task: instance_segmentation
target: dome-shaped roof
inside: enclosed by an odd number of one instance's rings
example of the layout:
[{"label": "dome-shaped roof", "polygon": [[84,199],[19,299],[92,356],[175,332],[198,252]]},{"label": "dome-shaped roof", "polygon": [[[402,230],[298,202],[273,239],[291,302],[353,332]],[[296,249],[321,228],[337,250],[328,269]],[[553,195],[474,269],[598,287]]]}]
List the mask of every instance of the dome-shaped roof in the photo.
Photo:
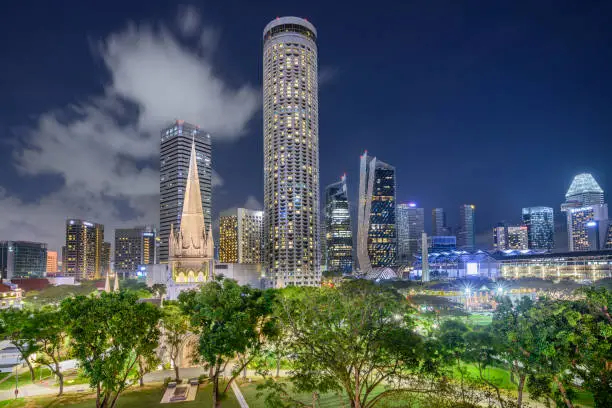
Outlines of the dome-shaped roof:
[{"label": "dome-shaped roof", "polygon": [[566,198],[582,194],[589,193],[603,193],[602,189],[594,178],[590,173],[582,173],[575,176],[566,194]]}]

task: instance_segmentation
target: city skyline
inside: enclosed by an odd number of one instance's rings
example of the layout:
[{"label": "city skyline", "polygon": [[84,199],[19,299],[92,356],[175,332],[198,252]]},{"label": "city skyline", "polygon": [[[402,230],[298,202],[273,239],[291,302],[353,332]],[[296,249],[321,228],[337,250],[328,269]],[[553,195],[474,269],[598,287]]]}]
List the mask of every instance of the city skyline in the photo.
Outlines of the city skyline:
[{"label": "city skyline", "polygon": [[[67,218],[90,219],[105,225],[107,231],[134,225],[156,224],[156,179],[155,158],[160,128],[177,118],[201,125],[214,136],[215,158],[213,222],[225,208],[240,207],[247,201],[263,203],[261,166],[260,107],[257,101],[261,85],[261,27],[280,12],[267,5],[246,20],[244,39],[228,31],[233,12],[216,6],[209,10],[155,6],[146,15],[134,8],[119,16],[101,18],[94,32],[77,23],[70,32],[70,49],[81,74],[57,89],[50,84],[61,66],[72,72],[60,57],[48,70],[33,70],[28,78],[39,93],[18,92],[26,82],[16,63],[22,59],[19,49],[27,49],[37,35],[17,40],[8,50],[9,72],[16,74],[6,94],[12,98],[1,119],[7,141],[17,141],[13,149],[5,149],[2,164],[6,176],[2,203],[10,215],[0,227],[0,239],[47,242],[50,249],[60,251],[63,224]],[[350,119],[368,116],[337,95],[357,78],[371,78],[375,68],[368,64],[353,73],[339,57],[355,58],[355,46],[342,47],[351,31],[343,35],[319,6],[287,13],[310,18],[321,32],[321,94],[326,106],[320,113],[322,123],[320,185],[328,185],[346,170],[349,177],[349,198],[355,202],[357,173],[355,158],[367,147],[397,167],[398,203],[416,199],[427,212],[436,206],[447,209],[449,226],[458,225],[457,206],[467,201],[478,207],[476,235],[490,237],[490,228],[499,218],[518,225],[523,206],[549,206],[555,208],[555,220],[562,221],[557,208],[573,175],[590,170],[606,192],[610,190],[612,169],[605,157],[609,128],[597,113],[576,109],[577,115],[554,115],[570,109],[551,102],[549,110],[536,121],[527,109],[516,111],[508,105],[495,108],[501,112],[512,112],[515,127],[499,134],[485,110],[480,118],[473,115],[484,107],[472,99],[473,112],[467,112],[457,101],[434,92],[424,92],[412,82],[406,83],[407,99],[401,110],[418,123],[398,133],[394,127],[402,123],[394,110],[379,131],[360,118],[354,128]],[[214,77],[225,87],[220,91],[203,92],[195,101],[175,80],[171,83],[186,100],[165,102],[155,94],[144,94],[144,83],[136,81],[130,64],[137,57],[152,55],[167,46],[175,60],[194,70],[197,79],[207,79],[194,64],[220,69],[244,50],[245,68]],[[522,154],[522,161],[528,164],[512,174],[503,171],[497,174],[497,183],[487,183],[486,195],[482,191],[483,178],[491,164],[477,147],[479,140],[493,133],[512,155],[511,134],[519,134],[547,150],[553,161]],[[443,163],[419,177],[413,170],[421,164],[402,161],[400,154],[404,150],[403,138],[425,150],[430,137],[439,143],[436,153]],[[448,118],[450,108],[453,121],[467,125],[466,132],[474,134],[467,145],[473,148],[467,160],[451,159],[448,152],[458,149],[452,140],[461,138],[461,133],[430,125],[418,118]],[[129,113],[119,121],[108,114],[110,100],[99,87],[101,77],[108,87],[148,108],[145,113]],[[594,104],[608,85],[601,76],[590,75],[600,81],[595,89],[580,80],[575,89],[558,88],[565,94],[554,99],[570,102],[572,93],[589,91]],[[567,153],[546,141],[550,134],[563,141],[576,134],[603,148],[596,151],[578,146]],[[538,45],[547,43],[570,13],[567,7],[559,6],[555,13],[549,13],[546,21],[549,32],[534,37]],[[85,103],[87,115],[79,122],[67,111],[61,122],[53,112],[80,100],[98,97],[98,105]],[[594,69],[608,65],[609,50],[602,48],[596,56],[576,45],[570,52],[584,56]],[[440,36],[446,39],[457,33],[466,36],[457,39],[461,49],[469,44],[468,35],[488,27],[466,28],[447,16],[454,24]],[[487,53],[476,56],[480,72],[494,74],[484,63],[498,64],[500,55],[486,47]],[[217,59],[192,57],[216,41],[208,28],[218,28]],[[142,67],[142,78],[157,79],[157,72],[177,72],[172,65]],[[412,18],[442,19],[434,10],[405,9]],[[554,79],[575,78],[581,67],[569,63],[567,71],[555,72]],[[509,67],[508,76],[528,88],[524,69]],[[595,7],[581,10],[596,25],[606,14]],[[424,42],[434,46],[433,31],[417,24],[414,28],[425,35]],[[359,91],[374,96],[384,91],[366,81]],[[536,87],[509,98],[509,104],[543,89]],[[86,38],[102,41],[102,51],[92,53]],[[208,43],[188,44],[195,34],[207,33]],[[158,23],[170,28],[169,38],[147,25]],[[496,21],[501,18],[497,9],[493,5],[482,10]],[[34,57],[42,60],[36,66],[47,67],[49,55],[44,50]],[[417,82],[431,80],[419,68],[412,68]],[[175,23],[177,14],[191,18],[192,25]],[[537,61],[548,68],[554,55],[544,55]],[[421,98],[431,96],[422,107],[415,107],[411,98]],[[514,53],[528,53],[534,50],[520,43]],[[67,125],[95,123],[99,126],[64,129]],[[539,102],[549,102],[547,93],[538,93]],[[139,123],[136,132],[120,123]],[[513,40],[525,38],[526,32],[510,35]],[[412,43],[413,51],[423,58],[422,49]],[[12,15],[24,13],[22,6],[15,6]],[[477,89],[480,99],[492,93]],[[125,28],[130,21],[137,23],[131,32]],[[572,44],[588,41],[585,33]],[[357,9],[357,18],[365,19],[365,12]],[[96,140],[110,140],[109,144],[91,144]],[[90,133],[97,127],[110,134]],[[130,40],[138,38],[144,40],[136,47]],[[550,117],[564,117],[564,126]],[[344,105],[355,108],[348,117]],[[430,219],[426,217],[426,231],[431,231]],[[533,28],[534,21],[526,22],[527,31]],[[397,74],[390,70],[387,75],[391,81]],[[418,66],[434,63],[426,58]],[[450,5],[453,11],[462,10],[461,6]],[[333,51],[342,49],[344,53],[336,57]],[[450,173],[460,182],[449,182]],[[501,75],[495,88],[503,87]],[[190,74],[180,79],[189,84]],[[385,46],[376,53],[390,52]],[[104,62],[95,67],[96,58]],[[580,23],[570,18],[569,25]],[[128,158],[126,164],[118,151]],[[441,112],[441,100],[447,107]],[[237,106],[220,115],[229,106]],[[467,75],[460,65],[458,72]],[[440,133],[451,135],[440,139]]]}]

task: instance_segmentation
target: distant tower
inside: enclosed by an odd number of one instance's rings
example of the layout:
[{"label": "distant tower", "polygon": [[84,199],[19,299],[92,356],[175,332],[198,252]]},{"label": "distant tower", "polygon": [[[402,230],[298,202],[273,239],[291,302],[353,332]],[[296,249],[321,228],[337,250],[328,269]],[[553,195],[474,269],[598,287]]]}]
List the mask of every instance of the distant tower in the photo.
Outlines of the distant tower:
[{"label": "distant tower", "polygon": [[160,198],[159,261],[165,264],[168,260],[169,250],[168,244],[170,233],[170,225],[180,225],[192,144],[195,143],[195,147],[202,206],[207,230],[211,227],[212,180],[211,149],[211,136],[197,126],[187,123],[182,120],[177,121],[161,131],[160,148]]},{"label": "distant tower", "polygon": [[554,248],[554,212],[553,208],[547,207],[528,207],[522,209],[522,216],[523,224],[527,227],[529,244],[528,245],[529,249],[540,250],[550,250]]},{"label": "distant tower", "polygon": [[70,219],[66,221],[66,242],[65,259],[63,267],[63,275],[73,277],[78,280],[87,279],[99,279],[104,275],[103,271],[106,261],[105,257],[104,232],[104,225],[76,219]]},{"label": "distant tower", "polygon": [[395,266],[397,261],[396,201],[396,187],[395,168],[373,157],[368,156],[366,151],[361,157],[358,217],[358,230],[357,251],[361,272],[366,273],[373,267],[380,267]]},{"label": "distant tower", "polygon": [[263,211],[238,208],[230,213],[226,213],[220,217],[220,230],[219,261],[225,263],[260,264],[263,262],[262,251],[263,247],[262,243],[263,237]]},{"label": "distant tower", "polygon": [[475,247],[475,206],[471,204],[465,204],[460,207],[460,223],[457,238],[457,245],[459,249],[468,250],[473,250]]},{"label": "distant tower", "polygon": [[434,208],[432,211],[432,231],[434,236],[450,236],[450,228],[447,227],[446,213],[443,208]]},{"label": "distant tower", "polygon": [[156,264],[156,229],[152,226],[138,226],[130,228],[115,229],[115,254],[114,259],[115,273],[121,274],[124,279],[136,274],[138,266],[143,265]]},{"label": "distant tower", "polygon": [[326,187],[325,192],[325,230],[327,271],[339,271],[343,273],[351,273],[353,269],[353,265],[352,248],[353,248],[351,223],[346,181],[346,174],[340,178],[341,180]]},{"label": "distant tower", "polygon": [[264,28],[263,67],[264,166],[264,216],[265,266],[270,286],[281,287],[290,285],[303,286],[319,286],[321,281],[320,259],[319,175],[318,141],[318,93],[316,29],[309,21],[295,17],[281,17],[272,21]]},{"label": "distant tower", "polygon": [[575,176],[565,196],[567,201],[561,205],[561,210],[566,213],[567,219],[568,241],[569,251],[580,251],[596,249],[589,237],[593,224],[597,225],[597,235],[608,229],[608,211],[607,204],[604,203],[604,192],[592,175],[588,173],[582,173]]},{"label": "distant tower", "polygon": [[428,262],[428,245],[426,244],[428,241],[427,234],[423,231],[421,240],[424,244],[421,246],[422,270],[422,282],[426,282],[430,281],[429,267]]},{"label": "distant tower", "polygon": [[425,213],[423,208],[419,208],[415,203],[402,203],[397,205],[396,215],[397,219],[398,263],[405,265],[410,263],[415,255],[418,255],[421,244],[422,235],[425,229],[424,224]]}]

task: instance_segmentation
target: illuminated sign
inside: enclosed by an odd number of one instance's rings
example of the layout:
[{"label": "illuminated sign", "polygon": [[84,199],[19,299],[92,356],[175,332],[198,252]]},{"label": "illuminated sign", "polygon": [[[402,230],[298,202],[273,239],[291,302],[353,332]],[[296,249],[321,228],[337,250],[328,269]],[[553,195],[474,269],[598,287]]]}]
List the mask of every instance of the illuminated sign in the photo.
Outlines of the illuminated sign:
[{"label": "illuminated sign", "polygon": [[153,233],[149,232],[145,232],[144,231],[143,236],[148,237],[153,237],[154,235]]},{"label": "illuminated sign", "polygon": [[468,262],[466,265],[466,274],[469,275],[473,276],[474,275],[478,275],[478,266],[479,266],[477,262]]},{"label": "illuminated sign", "polygon": [[93,224],[88,222],[83,222],[83,226],[84,225],[88,227],[93,227]]}]

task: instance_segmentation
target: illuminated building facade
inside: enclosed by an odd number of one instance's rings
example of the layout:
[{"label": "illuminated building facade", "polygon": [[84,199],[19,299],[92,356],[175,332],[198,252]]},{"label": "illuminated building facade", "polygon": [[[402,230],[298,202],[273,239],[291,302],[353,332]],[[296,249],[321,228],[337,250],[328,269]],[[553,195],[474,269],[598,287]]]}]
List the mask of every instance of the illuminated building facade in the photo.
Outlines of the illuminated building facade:
[{"label": "illuminated building facade", "polygon": [[432,231],[434,236],[451,236],[451,231],[447,224],[446,213],[443,208],[434,208],[432,211]]},{"label": "illuminated building facade", "polygon": [[157,234],[156,229],[152,226],[138,226],[133,228],[115,229],[115,243],[114,262],[115,272],[124,277],[134,276],[137,272],[138,266],[143,265],[148,265],[157,263],[156,254],[156,238]]},{"label": "illuminated building facade", "polygon": [[472,250],[475,248],[475,206],[471,204],[465,204],[460,206],[460,223],[457,234],[457,241],[459,249]]},{"label": "illuminated building facade", "polygon": [[605,240],[604,249],[608,250],[612,250],[612,223],[609,223],[607,230],[606,238]]},{"label": "illuminated building facade", "polygon": [[46,273],[49,274],[54,274],[58,273],[58,255],[57,251],[53,251],[47,250],[47,262]]},{"label": "illuminated building facade", "polygon": [[508,231],[506,225],[503,223],[498,223],[493,229],[493,247],[497,250],[508,250]]},{"label": "illuminated building facade", "polygon": [[508,226],[507,229],[508,245],[507,249],[516,250],[528,250],[528,230],[526,226]]},{"label": "illuminated building facade", "polygon": [[528,235],[528,248],[536,250],[550,250],[554,248],[554,212],[553,208],[547,207],[528,207],[522,209],[522,218],[523,224],[527,227]]},{"label": "illuminated building facade", "polygon": [[428,238],[428,246],[429,252],[433,252],[435,253],[455,251],[457,247],[456,238],[455,236],[433,236]]},{"label": "illuminated building facade", "polygon": [[398,264],[405,265],[411,262],[415,254],[419,253],[421,247],[420,243],[424,230],[425,214],[423,208],[418,208],[415,203],[401,203],[397,205],[396,213],[397,221],[397,259]]},{"label": "illuminated building facade", "polygon": [[280,287],[291,285],[304,286],[317,286],[321,283],[320,264],[320,248],[318,126],[318,93],[316,29],[308,20],[295,17],[280,17],[270,22],[265,28],[263,34],[263,105],[264,163],[264,252],[266,273],[269,285]]},{"label": "illuminated building facade", "polygon": [[223,263],[256,264],[263,264],[263,228],[264,216],[263,211],[238,208],[231,214],[222,215],[220,218],[220,232],[219,261]]},{"label": "illuminated building facade", "polygon": [[88,221],[75,219],[69,219],[66,223],[66,241],[65,258],[63,266],[63,275],[73,277],[77,280],[92,279],[100,279],[103,275],[104,259],[104,225],[93,223]]},{"label": "illuminated building facade", "polygon": [[[607,232],[608,214],[608,208],[606,203],[575,208],[571,208],[567,210],[569,242],[569,251],[584,251],[601,249],[600,246],[604,239],[600,239],[600,234],[604,234]],[[596,238],[591,235],[595,234]]]},{"label": "illuminated building facade", "polygon": [[328,271],[338,271],[344,273],[351,273],[353,269],[353,260],[352,251],[353,247],[352,236],[351,221],[349,209],[349,202],[347,193],[346,174],[341,179],[341,180],[326,187],[325,192],[325,235],[326,263]]},{"label": "illuminated building facade", "polygon": [[397,241],[396,218],[396,175],[395,168],[377,159],[374,171],[374,181],[371,200],[370,223],[368,241],[368,253],[373,267],[384,267],[395,266],[397,262]]},{"label": "illuminated building facade", "polygon": [[238,263],[238,218],[236,214],[232,215],[224,215],[220,216],[219,255],[219,261],[225,263]]},{"label": "illuminated building facade", "polygon": [[24,241],[0,241],[0,262],[1,278],[9,280],[15,278],[41,278],[45,276],[47,267],[47,245],[43,243]]},{"label": "illuminated building facade", "polygon": [[168,261],[169,251],[168,246],[171,224],[180,225],[192,142],[195,142],[196,155],[200,184],[201,199],[206,228],[210,228],[211,220],[212,180],[211,149],[211,136],[196,126],[177,119],[177,121],[161,131],[160,148],[160,218],[159,241],[159,261],[163,263]]}]

